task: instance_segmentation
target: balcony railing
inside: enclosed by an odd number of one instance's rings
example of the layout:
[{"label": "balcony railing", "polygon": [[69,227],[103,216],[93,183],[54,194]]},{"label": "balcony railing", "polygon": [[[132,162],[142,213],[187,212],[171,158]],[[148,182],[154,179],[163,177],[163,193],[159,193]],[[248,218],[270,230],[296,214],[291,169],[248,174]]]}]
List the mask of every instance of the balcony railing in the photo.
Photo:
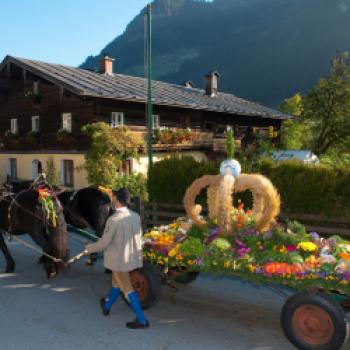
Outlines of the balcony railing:
[{"label": "balcony railing", "polygon": [[[153,145],[155,150],[192,149],[203,149],[221,152],[226,152],[226,139],[224,135],[220,135],[208,130],[191,130],[189,134],[185,134],[185,129],[171,129],[173,133],[160,138],[154,132]],[[85,136],[63,135],[59,138],[55,135],[49,134],[44,134],[40,135],[36,138],[30,139],[24,135],[20,136],[11,134],[2,140],[2,144],[0,150],[51,150],[49,149],[62,150],[72,149],[79,150],[84,150],[88,148],[89,142]],[[131,133],[142,137],[147,143],[147,129],[144,127],[131,127]],[[240,149],[240,141],[236,139],[236,149]]]},{"label": "balcony railing", "polygon": [[[206,130],[191,130],[189,138],[185,136],[181,133],[185,130],[183,129],[171,129],[174,135],[165,135],[165,137],[161,137],[153,136],[153,145],[155,149],[166,149],[183,148],[181,149],[189,148],[187,149],[196,148],[206,148],[214,151],[225,152],[226,150],[226,138],[222,135],[218,135],[213,132]],[[132,128],[130,132],[140,135],[140,133],[146,142],[147,140],[147,131],[144,127],[140,128]],[[235,145],[238,150],[241,146],[240,140],[236,140],[236,144]],[[175,135],[178,131],[178,136]]]}]

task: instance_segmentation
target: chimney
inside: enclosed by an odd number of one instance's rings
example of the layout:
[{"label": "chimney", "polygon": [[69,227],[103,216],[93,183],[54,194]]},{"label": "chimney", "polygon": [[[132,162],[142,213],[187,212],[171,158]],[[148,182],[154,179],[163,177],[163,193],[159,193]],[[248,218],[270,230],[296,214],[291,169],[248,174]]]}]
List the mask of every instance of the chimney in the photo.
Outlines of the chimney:
[{"label": "chimney", "polygon": [[106,56],[103,56],[100,61],[101,74],[107,75],[109,76],[113,76],[113,63],[114,59],[110,57]]},{"label": "chimney", "polygon": [[192,81],[188,81],[184,83],[184,86],[187,88],[194,88],[194,83]]},{"label": "chimney", "polygon": [[205,94],[208,96],[212,97],[216,97],[218,93],[218,80],[220,77],[219,73],[216,71],[213,72],[205,76]]}]

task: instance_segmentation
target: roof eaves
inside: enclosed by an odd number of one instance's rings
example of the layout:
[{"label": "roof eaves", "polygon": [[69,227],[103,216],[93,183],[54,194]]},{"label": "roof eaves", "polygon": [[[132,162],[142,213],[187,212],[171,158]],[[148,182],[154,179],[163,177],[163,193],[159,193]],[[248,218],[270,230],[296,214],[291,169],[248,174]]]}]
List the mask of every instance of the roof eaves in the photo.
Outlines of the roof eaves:
[{"label": "roof eaves", "polygon": [[[212,103],[212,98],[208,99],[209,103],[200,101],[203,96],[200,96],[204,90],[195,88],[189,90],[179,85],[158,81],[154,81],[156,89],[161,90],[165,87],[169,87],[180,88],[184,91],[193,93],[193,96],[186,97],[184,101],[177,101],[173,99],[164,98],[156,99],[152,102],[156,105],[198,110],[236,115],[264,118],[282,119],[281,120],[294,118],[292,116],[261,105],[259,103],[246,100],[231,94],[223,93],[219,93],[217,103]],[[100,86],[95,92],[88,86],[79,88],[68,82],[57,73],[46,72],[40,69],[41,64],[48,64],[44,62],[35,61],[18,58],[11,56],[6,56],[0,65],[0,69],[3,69],[7,62],[13,63],[33,73],[38,75],[55,84],[61,86],[75,94],[82,96],[89,96],[97,98],[110,99],[140,103],[146,103],[145,97],[141,96],[134,92],[131,96],[129,93],[123,94],[114,94],[109,91],[103,91]],[[144,82],[144,78],[135,77],[119,74],[113,77],[112,81],[119,76],[131,81],[140,84]],[[224,106],[225,102],[229,104],[236,104],[236,106]],[[39,68],[34,67],[37,62]],[[81,70],[76,68],[78,73]],[[66,67],[70,69],[73,67]]]},{"label": "roof eaves", "polygon": [[[226,111],[220,111],[214,108],[207,108],[196,105],[188,106],[190,105],[175,104],[165,103],[154,101],[153,102],[154,105],[171,107],[187,109],[208,111],[210,112],[225,113],[233,115],[240,115],[250,117],[256,117],[266,119],[279,119],[283,120],[288,118],[283,115],[271,115],[265,112],[263,113],[261,112],[251,113],[243,111],[242,112]],[[86,96],[105,99],[114,100],[124,101],[138,103],[145,103],[148,102],[144,99],[139,99],[124,97],[109,96],[105,95],[103,96],[87,92],[82,95]]]},{"label": "roof eaves", "polygon": [[2,63],[0,65],[0,69],[1,71],[8,62],[12,63],[21,67],[32,73],[42,77],[46,80],[56,85],[59,85],[63,87],[73,93],[79,95],[84,95],[85,91],[85,90],[78,89],[66,83],[62,82],[59,78],[60,77],[55,78],[51,75],[47,74],[18,58],[16,58],[12,56],[6,56]]}]

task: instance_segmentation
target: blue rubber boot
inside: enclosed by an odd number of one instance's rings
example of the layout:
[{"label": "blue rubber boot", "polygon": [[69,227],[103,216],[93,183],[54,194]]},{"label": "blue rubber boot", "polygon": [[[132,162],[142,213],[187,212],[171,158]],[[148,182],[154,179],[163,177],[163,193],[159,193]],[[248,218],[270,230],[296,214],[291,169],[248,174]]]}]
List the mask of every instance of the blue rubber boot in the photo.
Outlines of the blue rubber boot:
[{"label": "blue rubber boot", "polygon": [[126,324],[127,327],[133,329],[142,329],[149,328],[149,323],[144,314],[141,306],[137,292],[134,291],[128,294],[128,296],[129,302],[132,309],[136,315],[137,319],[133,321]]},{"label": "blue rubber boot", "polygon": [[102,311],[105,316],[109,315],[111,309],[113,305],[119,296],[121,291],[120,288],[111,287],[110,293],[107,299],[102,298],[100,301],[100,306],[101,304]]}]

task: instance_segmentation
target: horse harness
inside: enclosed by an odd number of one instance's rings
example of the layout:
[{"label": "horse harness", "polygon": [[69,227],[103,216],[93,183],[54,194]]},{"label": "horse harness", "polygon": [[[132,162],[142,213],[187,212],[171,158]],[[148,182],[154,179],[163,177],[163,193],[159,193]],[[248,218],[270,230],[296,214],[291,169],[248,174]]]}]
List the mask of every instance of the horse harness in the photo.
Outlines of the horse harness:
[{"label": "horse harness", "polygon": [[57,258],[47,253],[33,245],[19,238],[12,234],[11,221],[11,208],[15,205],[19,208],[27,213],[33,217],[45,223],[45,229],[48,234],[48,227],[50,226],[54,227],[48,221],[41,217],[35,214],[31,211],[19,204],[16,199],[20,192],[13,197],[14,193],[10,193],[11,200],[8,200],[3,194],[0,198],[0,201],[6,201],[10,204],[8,208],[8,213],[9,226],[8,231],[4,231],[8,236],[10,241],[15,241],[43,255],[49,259],[56,263],[61,263],[65,266],[70,265],[64,261],[60,258]]}]

